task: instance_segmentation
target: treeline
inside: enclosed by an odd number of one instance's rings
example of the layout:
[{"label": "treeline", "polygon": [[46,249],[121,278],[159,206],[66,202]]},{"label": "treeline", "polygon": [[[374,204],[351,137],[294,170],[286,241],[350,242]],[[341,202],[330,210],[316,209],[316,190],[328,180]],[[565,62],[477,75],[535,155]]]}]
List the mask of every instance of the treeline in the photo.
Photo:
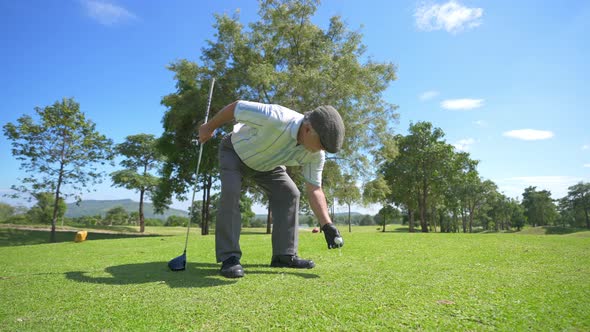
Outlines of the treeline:
[{"label": "treeline", "polygon": [[558,225],[568,227],[585,227],[590,229],[589,213],[590,209],[590,183],[581,182],[569,188],[567,196],[556,200],[552,199],[550,190],[538,190],[533,186],[526,188],[522,195],[522,199],[508,197],[499,191],[497,186],[493,181],[482,178],[477,171],[478,161],[471,159],[468,153],[456,151],[453,146],[444,142],[444,132],[439,128],[434,128],[430,122],[419,122],[410,126],[408,135],[396,135],[376,153],[376,158],[379,162],[379,170],[376,178],[364,186],[364,201],[383,204],[384,208],[378,214],[385,216],[390,215],[394,210],[393,206],[401,211],[408,221],[410,233],[418,229],[423,232],[435,231],[448,232],[472,232],[476,229],[501,231],[514,229],[519,230],[526,224],[533,226]]}]

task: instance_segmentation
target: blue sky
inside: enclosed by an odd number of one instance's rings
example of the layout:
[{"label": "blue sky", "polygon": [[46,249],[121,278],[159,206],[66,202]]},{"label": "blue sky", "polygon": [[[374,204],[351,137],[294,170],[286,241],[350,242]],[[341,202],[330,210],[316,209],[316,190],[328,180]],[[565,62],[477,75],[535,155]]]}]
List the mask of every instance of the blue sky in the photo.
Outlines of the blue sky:
[{"label": "blue sky", "polygon": [[[427,1],[356,1],[324,0],[313,19],[314,23],[326,28],[331,16],[340,14],[350,27],[363,33],[368,56],[375,60],[393,62],[397,67],[398,78],[383,95],[386,100],[399,105],[400,120],[395,131],[406,134],[410,122],[429,121],[445,132],[447,141],[480,161],[479,172],[483,178],[493,180],[506,195],[517,198],[527,186],[550,190],[556,199],[567,195],[567,187],[581,181],[590,182],[590,95],[588,88],[590,49],[590,2],[586,1]],[[2,43],[0,74],[0,126],[25,114],[33,115],[35,106],[44,107],[64,97],[74,97],[88,117],[96,123],[99,131],[120,144],[126,136],[140,133],[161,134],[161,119],[165,110],[160,104],[161,97],[174,91],[173,75],[164,67],[168,64],[182,58],[197,61],[206,40],[214,38],[213,13],[233,14],[239,9],[241,21],[246,24],[257,18],[257,1],[167,1],[109,0],[14,1],[0,0],[0,39]],[[23,176],[3,134],[0,138],[0,194],[4,193]],[[85,195],[85,199],[138,199],[134,192],[111,188],[109,179],[95,191]],[[185,208],[186,203],[176,203],[175,207]],[[17,203],[1,197],[4,202]]]}]

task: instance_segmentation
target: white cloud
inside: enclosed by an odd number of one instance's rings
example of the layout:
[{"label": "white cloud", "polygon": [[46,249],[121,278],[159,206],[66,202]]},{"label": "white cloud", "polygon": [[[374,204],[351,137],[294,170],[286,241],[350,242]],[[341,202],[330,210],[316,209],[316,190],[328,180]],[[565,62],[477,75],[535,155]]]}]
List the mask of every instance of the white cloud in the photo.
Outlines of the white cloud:
[{"label": "white cloud", "polygon": [[509,197],[520,197],[524,191],[524,189],[531,186],[536,187],[536,191],[546,190],[550,191],[554,199],[562,198],[567,195],[569,187],[581,181],[588,181],[580,178],[570,176],[525,176],[521,177],[513,177],[493,181],[498,185],[500,191]]},{"label": "white cloud", "polygon": [[589,150],[590,149],[590,145],[586,145],[588,144],[584,145],[580,148],[583,150]]},{"label": "white cloud", "polygon": [[524,140],[540,140],[552,138],[554,136],[554,132],[542,130],[526,129],[521,129],[519,130],[514,130],[508,131],[503,133],[503,136]]},{"label": "white cloud", "polygon": [[438,96],[439,94],[439,92],[437,91],[426,91],[419,96],[420,100],[425,101],[430,100]]},{"label": "white cloud", "polygon": [[484,101],[483,99],[452,99],[448,100],[441,101],[441,107],[445,109],[452,110],[468,110],[481,107]]},{"label": "white cloud", "polygon": [[456,1],[452,0],[443,4],[423,4],[417,8],[414,14],[417,27],[421,30],[428,31],[439,30],[443,29],[451,33],[456,33],[468,28],[472,28],[481,25],[481,18],[483,15],[483,8],[469,8],[462,5]]},{"label": "white cloud", "polygon": [[487,127],[488,124],[486,124],[488,123],[482,120],[478,120],[473,123],[480,127]]},{"label": "white cloud", "polygon": [[590,168],[590,163],[588,164],[584,164],[584,167]]},{"label": "white cloud", "polygon": [[82,3],[88,15],[102,25],[111,26],[128,21],[137,19],[137,16],[126,9],[122,7],[108,2],[97,0],[82,0]]},{"label": "white cloud", "polygon": [[458,151],[462,151],[465,152],[469,151],[471,147],[475,142],[476,141],[472,138],[468,138],[466,139],[462,139],[457,142],[454,144],[453,145]]}]

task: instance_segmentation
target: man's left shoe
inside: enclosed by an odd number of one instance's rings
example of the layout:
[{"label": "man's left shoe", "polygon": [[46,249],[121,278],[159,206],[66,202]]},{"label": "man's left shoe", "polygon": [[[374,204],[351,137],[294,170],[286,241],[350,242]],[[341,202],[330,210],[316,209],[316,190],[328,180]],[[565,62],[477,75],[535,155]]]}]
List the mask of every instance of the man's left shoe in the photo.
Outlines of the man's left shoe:
[{"label": "man's left shoe", "polygon": [[272,257],[270,267],[285,267],[289,268],[308,269],[315,267],[315,263],[311,260],[302,259],[295,255],[276,255]]}]

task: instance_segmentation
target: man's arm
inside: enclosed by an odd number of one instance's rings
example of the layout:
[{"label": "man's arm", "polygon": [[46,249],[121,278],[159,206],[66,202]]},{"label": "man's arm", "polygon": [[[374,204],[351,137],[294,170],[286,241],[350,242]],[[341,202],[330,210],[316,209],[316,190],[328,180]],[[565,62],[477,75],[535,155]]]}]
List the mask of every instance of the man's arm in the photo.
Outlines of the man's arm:
[{"label": "man's arm", "polygon": [[329,249],[343,247],[343,242],[342,238],[336,227],[333,225],[328,212],[327,203],[322,189],[318,186],[306,183],[306,188],[309,200],[312,210],[318,219],[322,228]]},{"label": "man's arm", "polygon": [[199,127],[199,140],[202,144],[207,141],[212,137],[215,130],[220,127],[234,119],[234,115],[236,104],[237,106],[238,101],[236,101],[226,106],[221,110],[214,115],[208,122],[204,124]]},{"label": "man's arm", "polygon": [[309,200],[310,205],[312,210],[319,221],[321,226],[332,222],[329,215],[328,210],[327,204],[325,196],[321,187],[308,183],[306,183],[306,188]]}]

